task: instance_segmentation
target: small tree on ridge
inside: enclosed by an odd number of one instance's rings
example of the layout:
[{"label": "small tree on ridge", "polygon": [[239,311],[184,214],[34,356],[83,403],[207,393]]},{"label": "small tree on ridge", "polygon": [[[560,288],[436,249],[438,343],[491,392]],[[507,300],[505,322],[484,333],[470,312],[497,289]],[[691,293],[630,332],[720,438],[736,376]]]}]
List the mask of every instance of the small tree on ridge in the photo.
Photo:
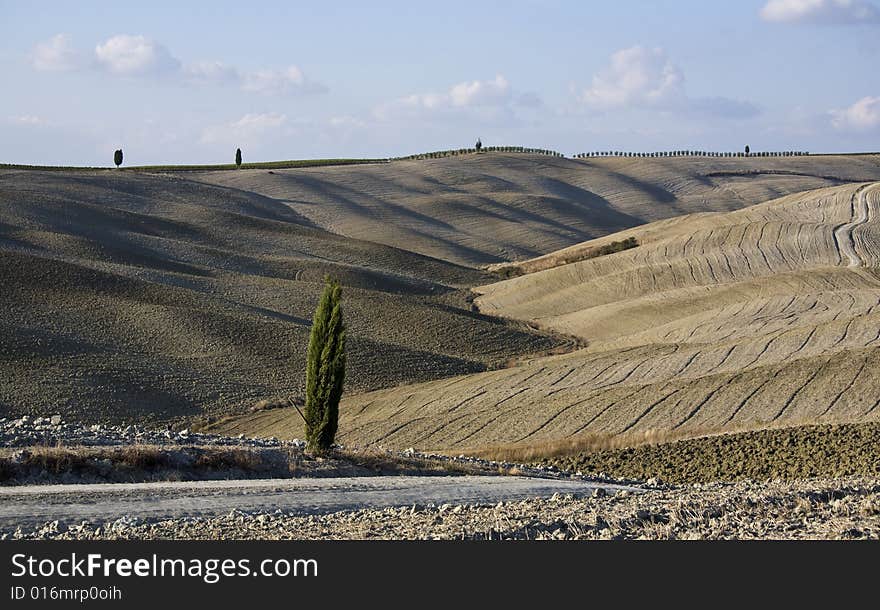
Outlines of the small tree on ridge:
[{"label": "small tree on ridge", "polygon": [[123,163],[123,153],[122,149],[117,149],[114,153],[114,162],[117,168]]},{"label": "small tree on ridge", "polygon": [[239,169],[242,163],[242,156],[241,149],[237,148],[235,155],[235,164]]}]

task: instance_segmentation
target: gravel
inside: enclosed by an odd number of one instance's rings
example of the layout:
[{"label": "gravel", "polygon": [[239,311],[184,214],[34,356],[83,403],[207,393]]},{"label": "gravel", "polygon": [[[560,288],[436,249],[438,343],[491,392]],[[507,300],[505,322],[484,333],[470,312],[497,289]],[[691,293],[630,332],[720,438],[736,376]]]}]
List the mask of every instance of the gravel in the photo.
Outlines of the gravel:
[{"label": "gravel", "polygon": [[305,447],[305,442],[297,439],[282,441],[275,438],[260,438],[232,437],[191,432],[187,429],[175,431],[169,428],[162,430],[149,429],[136,425],[124,425],[83,424],[64,422],[60,415],[45,417],[33,417],[25,415],[19,418],[0,418],[0,447],[56,446],[60,445],[93,447],[98,446],[149,445],[226,446],[261,448],[270,448],[286,446]]},{"label": "gravel", "polygon": [[696,484],[646,494],[616,493],[596,493],[590,498],[556,495],[550,498],[498,503],[490,506],[450,504],[347,511],[321,515],[299,516],[276,512],[251,512],[233,511],[221,517],[142,521],[124,518],[104,523],[65,524],[57,521],[0,535],[4,539],[389,539],[543,539],[548,540],[609,539],[880,539],[880,478],[851,478],[840,480],[817,479],[808,481],[759,483],[747,481],[734,484]]},{"label": "gravel", "polygon": [[[0,418],[0,448],[61,447],[128,447],[134,445],[164,447],[223,447],[241,449],[292,449],[301,454],[307,445],[302,439],[282,440],[273,437],[265,438],[237,437],[191,432],[187,430],[174,431],[170,429],[154,430],[135,425],[121,426],[64,422],[60,416],[44,417],[24,416],[16,419]],[[566,478],[602,482],[611,484],[661,486],[659,478],[647,483],[637,478],[615,477],[600,473],[589,474],[559,469],[556,465],[536,465],[490,460],[464,455],[451,456],[437,453],[428,453],[409,448],[401,451],[390,449],[381,450],[336,444],[335,449],[357,462],[357,455],[368,456],[373,462],[378,456],[398,462],[402,465],[439,464],[449,469],[450,473],[465,471],[492,474],[508,474],[547,478]],[[411,473],[413,469],[401,467],[401,473]]]}]

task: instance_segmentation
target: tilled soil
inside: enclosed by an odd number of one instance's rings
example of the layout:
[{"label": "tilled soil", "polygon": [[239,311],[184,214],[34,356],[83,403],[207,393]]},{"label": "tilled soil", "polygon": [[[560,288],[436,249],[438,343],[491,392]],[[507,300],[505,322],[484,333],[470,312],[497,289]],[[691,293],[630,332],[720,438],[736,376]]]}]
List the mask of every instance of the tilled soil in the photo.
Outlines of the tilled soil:
[{"label": "tilled soil", "polygon": [[473,311],[465,289],[495,280],[475,266],[530,257],[654,220],[691,212],[736,209],[787,193],[880,177],[876,157],[809,157],[785,159],[601,159],[582,161],[521,155],[493,154],[430,161],[276,171],[248,170],[178,175],[106,171],[0,170],[0,367],[0,414],[62,415],[88,421],[154,422],[242,412],[259,400],[300,394],[310,319],[326,273],[342,281],[350,351],[347,393],[495,369],[520,356],[571,347],[572,341]]},{"label": "tilled soil", "polygon": [[639,479],[658,477],[670,483],[690,483],[722,480],[726,481],[784,479],[819,477],[835,478],[855,475],[880,477],[880,422],[856,424],[807,426],[711,436],[658,444],[582,453],[578,455],[545,459],[540,464],[555,466],[562,470],[581,471],[588,473],[602,472],[612,476]]},{"label": "tilled soil", "polygon": [[182,177],[114,172],[52,172],[0,170],[0,367],[0,415],[63,415],[80,421],[142,423],[245,411],[258,400],[295,396],[302,393],[308,337],[312,315],[326,274],[341,280],[349,350],[346,389],[348,393],[495,368],[520,355],[559,348],[572,341],[472,311],[466,288],[491,278],[484,272],[387,246],[340,236],[318,227],[281,201],[234,189],[201,184]]},{"label": "tilled soil", "polygon": [[[551,442],[590,434],[616,436],[669,431],[694,436],[713,431],[759,429],[807,423],[875,421],[880,417],[880,378],[875,373],[880,362],[880,182],[834,187],[780,198],[730,213],[692,215],[658,227],[642,227],[625,232],[640,239],[638,247],[480,287],[481,296],[474,300],[483,311],[578,335],[589,343],[585,349],[551,358],[536,358],[515,367],[348,396],[341,411],[340,436],[343,443],[464,451],[492,445]],[[294,434],[280,415],[240,419],[235,433]]]},{"label": "tilled soil", "polygon": [[628,492],[584,498],[557,495],[551,498],[499,503],[493,506],[454,505],[345,511],[326,515],[294,516],[274,513],[248,514],[237,512],[218,518],[175,519],[144,523],[122,520],[106,524],[83,524],[68,528],[55,522],[30,530],[21,530],[5,535],[11,538],[76,539],[483,539],[880,539],[880,478],[852,478],[837,480],[811,480],[792,482],[717,484],[683,487],[634,495]]}]

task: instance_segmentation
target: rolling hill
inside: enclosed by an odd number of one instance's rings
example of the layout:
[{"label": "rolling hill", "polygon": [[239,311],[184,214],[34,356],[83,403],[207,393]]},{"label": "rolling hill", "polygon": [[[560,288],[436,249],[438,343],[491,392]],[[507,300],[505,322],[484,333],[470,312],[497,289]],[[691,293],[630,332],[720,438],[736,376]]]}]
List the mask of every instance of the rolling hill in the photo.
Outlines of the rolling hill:
[{"label": "rolling hill", "polygon": [[578,160],[509,153],[495,153],[418,161],[401,161],[388,164],[272,171],[206,172],[195,179],[268,196],[284,203],[319,226],[349,237],[380,243],[472,267],[530,258],[638,225],[693,212],[730,211],[792,193],[845,183],[880,179],[880,156],[826,156],[775,158],[605,158]]},{"label": "rolling hill", "polygon": [[[649,281],[670,294],[671,309],[703,306],[687,292],[723,291],[725,273],[735,273],[743,294],[764,293],[747,283],[772,283],[781,300],[798,291],[817,295],[816,316],[834,299],[850,302],[839,287],[850,281],[852,297],[868,303],[869,270],[838,270],[833,243],[809,246],[807,268],[796,267],[795,249],[779,254],[766,244],[788,220],[767,221],[766,234],[732,228],[746,222],[749,206],[774,196],[880,179],[880,161],[874,156],[755,159],[617,159],[569,160],[519,154],[485,155],[370,165],[214,172],[157,172],[0,170],[0,320],[0,415],[63,413],[69,419],[155,422],[245,412],[256,400],[300,394],[310,319],[325,273],[342,279],[351,347],[345,421],[350,439],[440,446],[481,440],[428,404],[427,417],[442,429],[421,439],[417,421],[391,432],[400,417],[411,417],[417,394],[440,386],[411,384],[433,380],[465,392],[451,416],[493,417],[516,432],[485,434],[485,439],[516,440],[538,428],[503,415],[507,407],[550,408],[537,391],[546,376],[559,400],[580,395],[589,385],[577,387],[592,366],[615,364],[598,378],[610,383],[639,357],[691,349],[675,326],[675,318],[656,318],[670,336],[662,343],[652,332]],[[491,287],[497,277],[478,268],[487,263],[526,259],[622,231],[639,235],[642,245],[630,252],[549,270],[547,286],[530,284],[539,273]],[[738,237],[744,249],[769,258],[773,274],[747,255],[755,275],[694,259],[691,249]],[[790,206],[802,206],[822,227],[847,220],[845,203],[835,204],[826,218],[795,197]],[[871,250],[870,222],[854,231],[859,252]],[[672,237],[683,239],[696,230],[708,234],[674,254]],[[566,292],[564,282],[580,282],[602,302]],[[569,351],[585,340],[589,349],[543,361],[541,353]],[[487,285],[475,312],[469,288]],[[614,290],[595,288],[620,277],[631,283]],[[564,413],[540,429],[549,432],[568,418]],[[661,256],[677,257],[672,270],[662,271]],[[709,234],[714,218],[730,232]],[[785,316],[813,301],[794,300]],[[699,356],[686,373],[696,372],[707,356]],[[785,227],[781,242],[798,244]],[[745,216],[720,221],[732,209]],[[577,297],[574,309],[561,304]]]},{"label": "rolling hill", "polygon": [[[560,266],[477,288],[480,311],[517,319],[581,337],[589,347],[564,355],[533,359],[512,368],[383,390],[347,398],[341,428],[343,443],[461,450],[495,444],[537,443],[595,435],[699,434],[724,430],[744,430],[803,423],[880,419],[880,380],[874,372],[880,361],[880,222],[880,184],[870,183],[827,188],[788,196],[732,212],[695,214],[634,229],[604,240],[635,236],[641,245],[631,250]],[[293,434],[298,424],[281,412],[248,417],[228,424],[229,429]]]},{"label": "rolling hill", "polygon": [[382,245],[334,235],[314,225],[282,203],[258,195],[196,183],[184,178],[116,172],[85,173],[0,171],[0,274],[3,296],[0,302],[0,416],[56,413],[88,421],[152,421],[209,413],[243,411],[260,399],[300,394],[303,383],[305,353],[311,318],[326,273],[337,277],[344,283],[352,367],[347,380],[350,392],[492,368],[520,354],[556,348],[571,341],[473,312],[464,288],[490,278],[483,272]]}]

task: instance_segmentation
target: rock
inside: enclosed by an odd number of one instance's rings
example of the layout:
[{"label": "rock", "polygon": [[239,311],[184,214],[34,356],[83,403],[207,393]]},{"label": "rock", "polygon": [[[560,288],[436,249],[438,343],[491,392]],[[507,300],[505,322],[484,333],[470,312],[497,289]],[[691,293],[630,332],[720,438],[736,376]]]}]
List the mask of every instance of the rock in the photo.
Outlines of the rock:
[{"label": "rock", "polygon": [[61,425],[62,421],[62,417],[59,415],[54,415],[50,418],[50,422],[52,426],[57,426]]},{"label": "rock", "polygon": [[604,488],[600,487],[598,487],[593,490],[592,496],[595,498],[602,498],[607,496],[607,492]]},{"label": "rock", "polygon": [[664,483],[661,478],[657,477],[650,477],[646,482],[647,485],[651,487],[660,487],[664,485]]}]

